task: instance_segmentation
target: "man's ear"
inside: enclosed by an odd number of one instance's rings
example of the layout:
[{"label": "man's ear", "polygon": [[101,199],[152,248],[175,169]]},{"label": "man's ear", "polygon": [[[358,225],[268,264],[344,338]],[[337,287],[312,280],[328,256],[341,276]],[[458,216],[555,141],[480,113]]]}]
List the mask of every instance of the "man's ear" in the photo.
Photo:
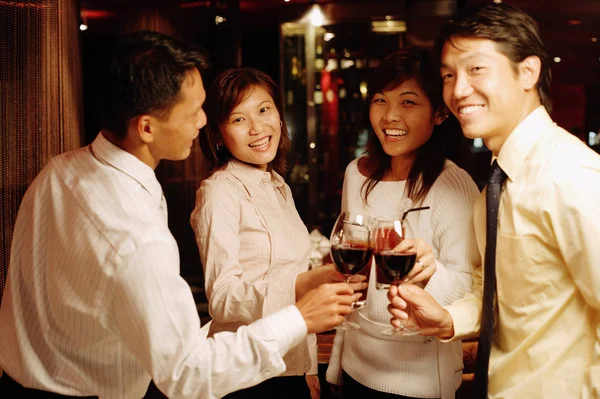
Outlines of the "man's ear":
[{"label": "man's ear", "polygon": [[135,129],[136,132],[141,141],[147,144],[154,142],[154,129],[156,126],[154,117],[150,115],[146,114],[142,114],[133,119],[131,123]]},{"label": "man's ear", "polygon": [[524,90],[530,90],[535,88],[540,76],[541,70],[541,61],[539,57],[535,56],[529,56],[522,61],[518,64],[519,80]]}]

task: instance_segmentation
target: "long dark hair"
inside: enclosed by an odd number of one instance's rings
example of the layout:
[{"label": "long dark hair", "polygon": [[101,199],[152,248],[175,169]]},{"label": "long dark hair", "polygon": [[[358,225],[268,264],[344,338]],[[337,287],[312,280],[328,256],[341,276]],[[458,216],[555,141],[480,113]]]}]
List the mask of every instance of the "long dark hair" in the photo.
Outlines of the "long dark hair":
[{"label": "long dark hair", "polygon": [[503,3],[485,3],[460,10],[457,14],[446,19],[441,28],[435,47],[436,56],[440,57],[444,43],[449,42],[451,45],[454,38],[478,38],[490,40],[497,43],[499,51],[511,60],[513,71],[517,72],[517,64],[530,56],[537,56],[541,62],[540,76],[536,85],[541,104],[551,113],[550,85],[552,79],[550,65],[550,56],[540,36],[538,25],[535,20],[519,8]]},{"label": "long dark hair", "polygon": [[281,175],[285,175],[287,153],[290,146],[290,142],[287,127],[283,113],[283,105],[280,91],[276,83],[269,76],[262,72],[251,68],[239,68],[227,70],[218,75],[214,82],[209,86],[205,103],[205,110],[207,117],[207,124],[200,136],[200,145],[209,175],[222,168],[234,157],[223,144],[218,149],[216,145],[222,141],[221,128],[226,122],[234,108],[247,98],[255,87],[261,87],[271,96],[282,121],[281,136],[276,156],[269,164],[268,167]]},{"label": "long dark hair", "polygon": [[[445,108],[442,96],[442,84],[439,72],[436,70],[429,54],[424,50],[413,48],[407,48],[387,56],[374,71],[368,85],[370,100],[377,93],[394,89],[407,80],[415,78],[424,91],[431,103],[433,112],[444,112]],[[447,136],[441,130],[445,122],[439,126],[435,126],[431,138],[416,151],[416,156],[410,170],[405,189],[405,195],[414,202],[422,201],[443,169],[445,160]],[[371,126],[370,134],[366,146],[366,151],[368,155],[365,160],[369,177],[362,185],[361,190],[364,202],[368,203],[368,196],[391,166],[391,157],[385,153],[379,139]]]},{"label": "long dark hair", "polygon": [[123,138],[127,133],[127,125],[132,118],[144,114],[153,114],[159,117],[165,117],[180,98],[181,85],[189,72],[195,68],[201,73],[209,64],[202,50],[187,45],[162,33],[150,31],[140,31],[134,33],[122,35],[109,50],[104,60],[106,73],[96,81],[97,101],[97,110],[102,121],[102,127],[111,131],[115,136]]}]

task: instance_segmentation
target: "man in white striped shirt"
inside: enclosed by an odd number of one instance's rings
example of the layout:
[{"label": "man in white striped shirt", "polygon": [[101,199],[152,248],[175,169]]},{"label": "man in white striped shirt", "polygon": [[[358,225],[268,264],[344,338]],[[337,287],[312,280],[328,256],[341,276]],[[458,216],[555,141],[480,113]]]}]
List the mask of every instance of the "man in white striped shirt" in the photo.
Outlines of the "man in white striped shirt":
[{"label": "man in white striped shirt", "polygon": [[167,226],[166,203],[154,171],[161,159],[182,160],[189,156],[192,143],[207,120],[202,109],[205,93],[200,72],[205,63],[201,53],[157,32],[139,32],[121,38],[114,47],[99,100],[103,114],[103,129],[91,145],[53,158],[30,186],[21,204],[14,231],[8,277],[0,312],[0,368],[5,371],[0,381],[0,397],[21,398],[35,392],[35,398],[81,396],[116,399],[143,398],[151,378],[169,398],[214,398],[258,383],[285,370],[283,355],[311,333],[332,329],[350,310],[353,288],[344,283],[305,286],[297,292],[307,292],[297,303],[241,329],[234,333],[222,333],[209,340],[201,337],[199,317],[189,287],[179,275],[178,247]]}]

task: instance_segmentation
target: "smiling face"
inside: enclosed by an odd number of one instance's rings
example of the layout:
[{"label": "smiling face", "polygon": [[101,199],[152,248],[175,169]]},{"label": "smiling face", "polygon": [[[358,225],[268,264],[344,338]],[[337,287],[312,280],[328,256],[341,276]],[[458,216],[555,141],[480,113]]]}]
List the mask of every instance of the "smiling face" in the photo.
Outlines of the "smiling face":
[{"label": "smiling face", "polygon": [[402,159],[411,165],[416,155],[416,150],[428,141],[432,134],[434,126],[441,123],[443,119],[439,113],[434,111],[431,102],[420,85],[415,78],[411,78],[390,91],[385,90],[374,95],[371,101],[369,113],[371,124],[382,146],[385,153],[393,158]]},{"label": "smiling face", "polygon": [[152,117],[153,140],[148,145],[154,168],[161,159],[174,160],[182,160],[187,158],[190,154],[193,141],[198,135],[200,130],[207,122],[206,116],[202,108],[206,95],[201,76],[197,69],[192,69],[186,76],[180,89],[179,100],[165,117]]},{"label": "smiling face", "polygon": [[495,42],[485,39],[459,37],[445,43],[442,50],[441,61],[441,74],[444,82],[443,91],[444,101],[460,122],[464,135],[469,138],[481,137],[488,148],[497,154],[506,139],[517,126],[531,111],[530,102],[528,97],[532,95],[531,90],[527,90],[519,72],[520,65],[515,66],[506,56],[499,51]]},{"label": "smiling face", "polygon": [[266,171],[269,163],[273,161],[277,153],[281,136],[281,122],[279,113],[270,94],[260,86],[252,86],[244,94],[243,99],[232,111],[227,119],[220,128],[222,140],[228,151],[238,160]]}]

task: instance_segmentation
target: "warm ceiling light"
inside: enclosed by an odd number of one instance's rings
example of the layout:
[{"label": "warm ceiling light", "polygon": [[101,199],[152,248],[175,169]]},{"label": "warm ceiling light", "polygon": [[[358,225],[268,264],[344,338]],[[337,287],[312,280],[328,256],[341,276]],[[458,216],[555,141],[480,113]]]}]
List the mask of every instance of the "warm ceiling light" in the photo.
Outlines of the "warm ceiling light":
[{"label": "warm ceiling light", "polygon": [[291,0],[284,0],[284,2],[289,2]]},{"label": "warm ceiling light", "polygon": [[309,12],[301,19],[301,21],[308,22],[314,26],[322,26],[326,24],[326,18],[322,11],[320,6],[318,4],[314,4],[311,8]]},{"label": "warm ceiling light", "polygon": [[561,58],[559,57],[554,57],[554,62],[559,63],[561,62]]},{"label": "warm ceiling light", "polygon": [[596,37],[592,37],[591,40],[591,42],[596,43],[598,40],[598,38]]},{"label": "warm ceiling light", "polygon": [[574,26],[576,26],[581,25],[581,21],[579,20],[568,20],[568,24]]},{"label": "warm ceiling light", "polygon": [[371,21],[371,31],[379,33],[389,33],[406,32],[407,28],[405,21],[399,21],[390,20],[386,21]]}]

